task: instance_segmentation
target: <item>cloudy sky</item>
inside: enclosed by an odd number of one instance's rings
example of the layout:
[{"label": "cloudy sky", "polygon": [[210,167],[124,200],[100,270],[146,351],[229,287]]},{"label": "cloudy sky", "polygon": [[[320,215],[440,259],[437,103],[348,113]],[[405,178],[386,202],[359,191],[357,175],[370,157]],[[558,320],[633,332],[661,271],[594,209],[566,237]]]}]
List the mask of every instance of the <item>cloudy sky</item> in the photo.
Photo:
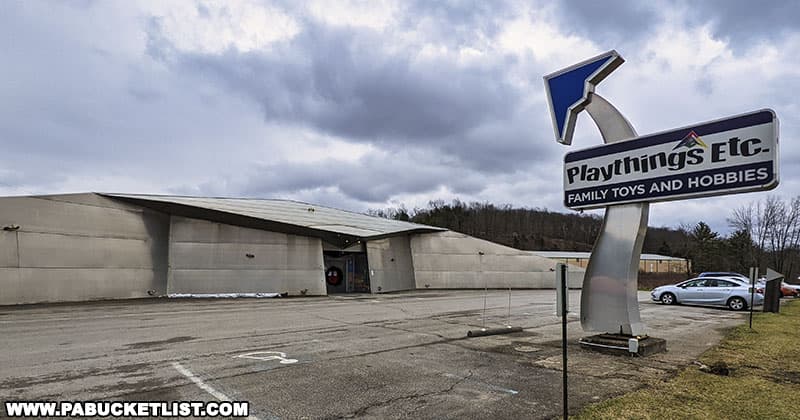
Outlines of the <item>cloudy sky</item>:
[{"label": "cloudy sky", "polygon": [[[571,148],[555,143],[541,76],[613,48],[627,61],[596,90],[617,106],[641,135],[767,107],[775,109],[781,121],[781,185],[772,193],[787,197],[800,194],[800,94],[800,1],[529,1],[307,1],[72,1],[62,2],[8,1],[0,3],[0,195],[99,191],[298,199],[357,211],[395,206],[424,207],[430,199],[485,201],[569,212],[562,204],[562,157],[566,151],[600,144],[600,136],[586,113],[580,116]],[[673,226],[705,220],[718,230],[727,231],[725,219],[733,207],[765,197],[765,192],[652,205],[651,226]]]}]

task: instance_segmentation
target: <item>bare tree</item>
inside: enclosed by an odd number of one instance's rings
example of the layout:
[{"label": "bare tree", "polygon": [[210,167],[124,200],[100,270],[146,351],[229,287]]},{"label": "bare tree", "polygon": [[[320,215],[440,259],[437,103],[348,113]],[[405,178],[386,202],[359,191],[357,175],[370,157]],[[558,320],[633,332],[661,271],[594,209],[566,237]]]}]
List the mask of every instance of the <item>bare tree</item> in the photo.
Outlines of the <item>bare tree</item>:
[{"label": "bare tree", "polygon": [[733,211],[732,215],[728,220],[729,225],[737,231],[749,234],[752,241],[752,253],[756,258],[757,265],[763,270],[768,266],[791,277],[795,268],[794,257],[800,247],[800,197],[795,197],[787,202],[775,195],[770,195],[764,201],[752,202]]},{"label": "bare tree", "polygon": [[751,202],[741,207],[734,209],[732,216],[727,219],[729,226],[735,230],[744,232],[748,234],[752,240],[750,254],[755,257],[756,266],[761,267],[764,265],[764,251],[767,243],[769,227],[768,214],[772,212],[764,210],[765,205],[760,202]]},{"label": "bare tree", "polygon": [[770,252],[775,269],[788,275],[793,267],[793,259],[788,257],[798,248],[800,232],[800,197],[796,197],[788,202],[780,201],[776,204],[775,224],[770,236]]}]

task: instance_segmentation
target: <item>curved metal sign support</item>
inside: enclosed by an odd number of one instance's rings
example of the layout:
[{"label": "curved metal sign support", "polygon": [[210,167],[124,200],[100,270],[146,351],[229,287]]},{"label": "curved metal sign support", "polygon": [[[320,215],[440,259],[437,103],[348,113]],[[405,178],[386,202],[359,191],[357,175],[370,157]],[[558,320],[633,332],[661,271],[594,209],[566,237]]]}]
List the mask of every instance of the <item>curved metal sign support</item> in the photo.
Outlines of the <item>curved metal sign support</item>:
[{"label": "curved metal sign support", "polygon": [[[603,225],[595,244],[585,274],[581,296],[581,324],[584,330],[610,332],[637,336],[645,334],[645,325],[641,322],[638,304],[637,282],[640,256],[648,224],[649,204],[645,203],[606,206]],[[599,95],[592,93],[585,108],[596,124],[606,144],[636,137],[635,130],[623,115],[607,101]]]},{"label": "curved metal sign support", "polygon": [[[639,261],[648,222],[649,204],[637,204],[606,206],[604,222],[600,234],[597,239],[585,274],[581,296],[581,323],[584,330],[635,335],[644,335],[645,327],[640,318],[637,295],[637,280]],[[606,144],[636,137],[636,132],[623,115],[606,100],[593,92],[595,86],[625,61],[617,52],[612,50],[544,77],[546,90],[557,141],[567,145],[571,144],[577,114],[586,109],[597,125]]]}]

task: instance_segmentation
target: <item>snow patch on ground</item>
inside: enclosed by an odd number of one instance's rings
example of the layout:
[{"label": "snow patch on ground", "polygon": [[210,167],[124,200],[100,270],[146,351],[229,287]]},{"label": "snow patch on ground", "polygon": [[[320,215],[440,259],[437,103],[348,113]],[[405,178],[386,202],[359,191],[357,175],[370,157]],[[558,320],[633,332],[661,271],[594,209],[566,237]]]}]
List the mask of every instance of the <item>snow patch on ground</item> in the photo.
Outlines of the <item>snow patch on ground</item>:
[{"label": "snow patch on ground", "polygon": [[260,293],[204,293],[200,294],[194,293],[174,293],[166,295],[170,298],[272,298],[281,297],[280,293]]}]

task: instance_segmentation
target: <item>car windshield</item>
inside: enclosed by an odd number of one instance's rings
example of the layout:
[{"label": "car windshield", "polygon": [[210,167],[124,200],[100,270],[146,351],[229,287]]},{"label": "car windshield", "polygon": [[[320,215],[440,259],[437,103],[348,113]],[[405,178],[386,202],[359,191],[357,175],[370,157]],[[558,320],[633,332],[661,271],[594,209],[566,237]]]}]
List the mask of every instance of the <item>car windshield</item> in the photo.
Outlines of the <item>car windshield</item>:
[{"label": "car windshield", "polygon": [[692,279],[681,284],[680,286],[685,287],[701,287],[705,285],[706,279]]},{"label": "car windshield", "polygon": [[726,280],[730,280],[741,283],[748,283],[749,285],[750,280],[748,279],[743,278],[739,277],[735,277],[731,276],[732,277],[724,276]]}]

